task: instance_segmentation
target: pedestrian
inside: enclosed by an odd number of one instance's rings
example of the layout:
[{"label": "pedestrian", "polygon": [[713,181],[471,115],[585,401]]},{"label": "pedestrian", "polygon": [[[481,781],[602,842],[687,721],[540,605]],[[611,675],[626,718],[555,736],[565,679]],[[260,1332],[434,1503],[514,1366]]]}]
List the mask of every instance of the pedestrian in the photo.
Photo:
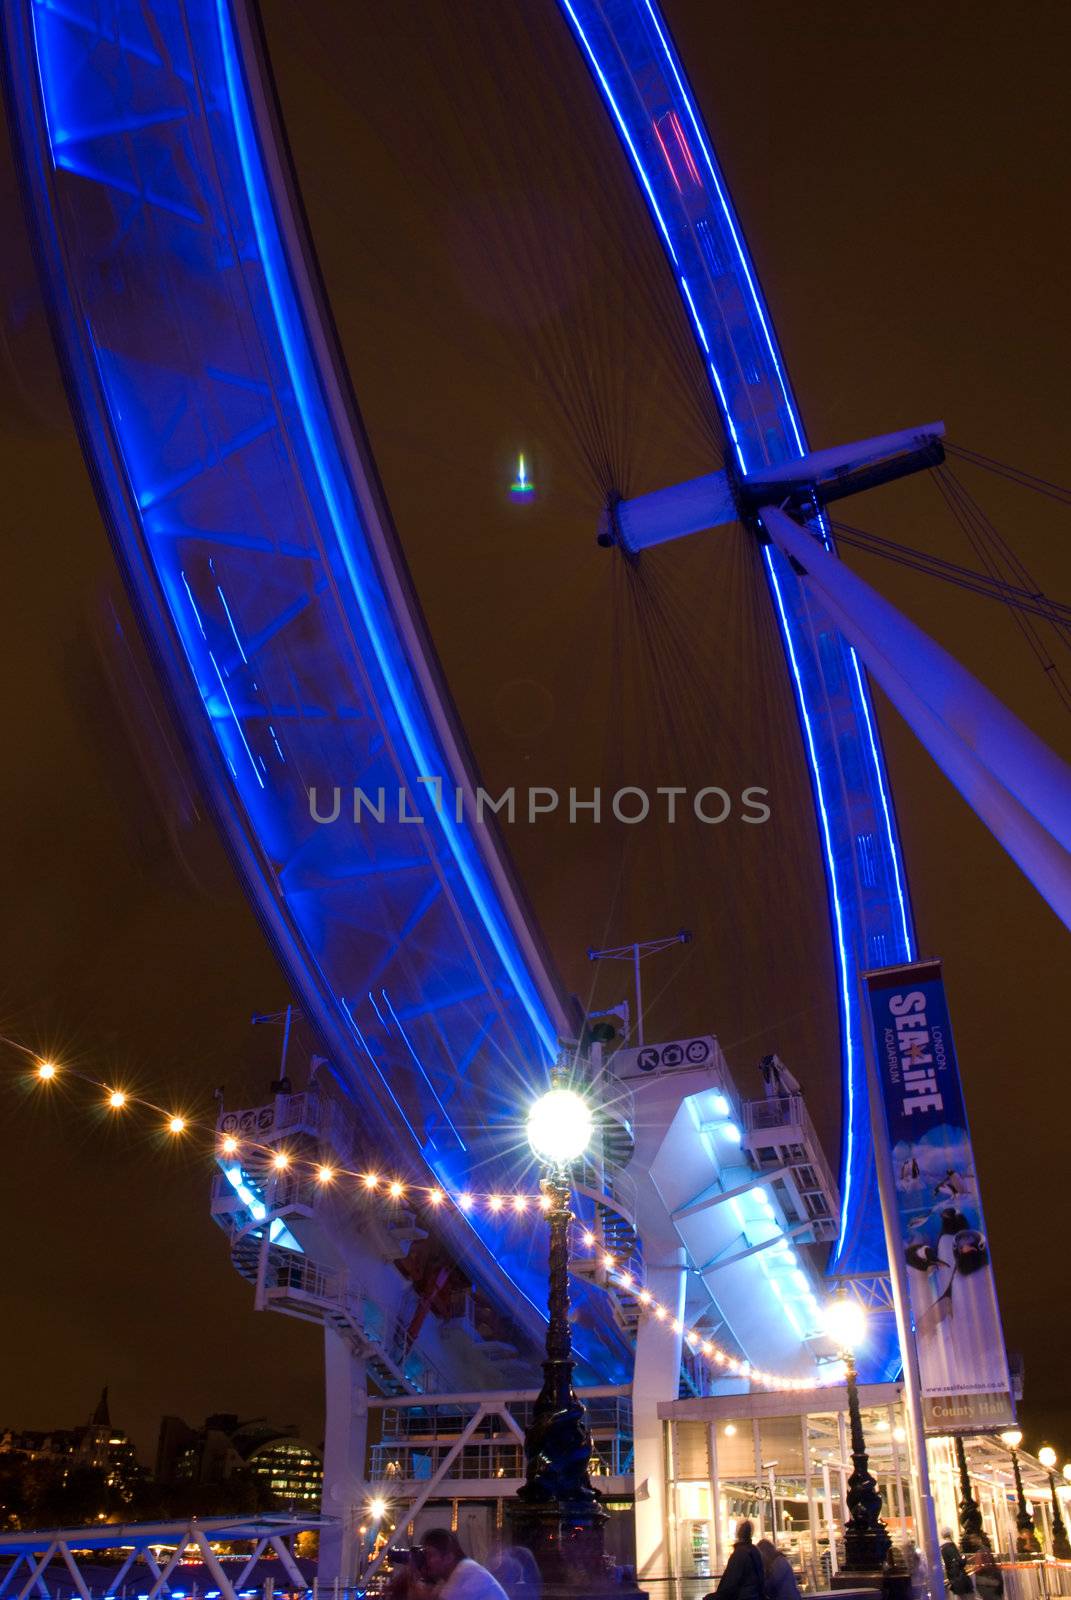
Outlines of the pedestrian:
[{"label": "pedestrian", "polygon": [[1004,1584],[1001,1570],[988,1547],[984,1546],[974,1554],[969,1563],[970,1570],[975,1590],[980,1600],[1003,1600]]},{"label": "pedestrian", "polygon": [[753,1530],[751,1522],[745,1519],[738,1524],[733,1549],[717,1587],[705,1600],[746,1600],[764,1600],[765,1576],[762,1558],[753,1542]]},{"label": "pedestrian", "polygon": [[508,1600],[506,1592],[489,1570],[465,1555],[456,1535],[443,1528],[433,1528],[424,1534],[421,1544],[422,1577],[432,1586],[437,1600]]},{"label": "pedestrian", "polygon": [[768,1538],[759,1539],[756,1547],[761,1557],[765,1576],[765,1600],[801,1600],[800,1592],[794,1570],[786,1555]]},{"label": "pedestrian", "polygon": [[942,1543],[940,1549],[947,1588],[952,1594],[963,1596],[973,1593],[973,1585],[959,1548],[955,1542],[951,1528],[944,1528],[941,1533]]}]

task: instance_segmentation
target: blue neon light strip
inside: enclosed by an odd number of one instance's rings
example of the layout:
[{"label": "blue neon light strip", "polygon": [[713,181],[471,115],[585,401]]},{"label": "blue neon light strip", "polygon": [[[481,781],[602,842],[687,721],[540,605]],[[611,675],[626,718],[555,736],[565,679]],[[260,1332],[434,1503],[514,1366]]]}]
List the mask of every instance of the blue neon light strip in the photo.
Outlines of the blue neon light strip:
[{"label": "blue neon light strip", "polygon": [[[13,0],[0,14],[42,256],[67,355],[73,400],[114,537],[190,739],[199,772],[255,902],[310,1012],[319,1021],[353,1105],[453,1188],[465,1188],[474,1164],[524,1162],[498,1127],[503,1074],[539,1078],[557,1043],[549,974],[529,960],[521,909],[500,895],[496,865],[465,821],[444,809],[408,844],[412,870],[388,828],[354,852],[343,832],[310,830],[307,775],[359,773],[369,786],[398,781],[413,795],[423,774],[455,778],[447,706],[407,652],[422,636],[396,604],[389,540],[364,521],[350,477],[346,418],[333,410],[320,369],[319,308],[306,300],[285,187],[276,196],[255,51],[242,31],[245,0],[109,0]],[[503,1243],[476,1218],[469,1224],[485,1255],[466,1261],[511,1302],[541,1303],[541,1272],[524,1239]],[[623,1378],[624,1343],[597,1291],[578,1290],[592,1302],[576,1340],[593,1382]],[[344,1000],[363,980],[385,986],[403,1026],[361,1001],[355,1018]],[[165,105],[176,115],[142,115],[143,107]]]},{"label": "blue neon light strip", "polygon": [[[662,237],[714,388],[724,425],[743,472],[750,460],[772,461],[806,454],[805,437],[773,331],[728,193],[678,58],[654,0],[609,4],[604,0],[558,0],[602,91]],[[828,890],[840,1010],[845,1112],[844,1121],[841,1231],[835,1255],[878,1267],[884,1248],[862,1186],[873,1184],[862,1090],[864,1077],[857,989],[859,971],[872,963],[871,948],[886,950],[888,960],[911,959],[915,947],[899,842],[869,694],[855,654],[840,640],[833,666],[821,659],[812,618],[793,575],[767,553],[765,565],[795,695],[811,778]],[[843,666],[841,701],[854,723],[865,774],[865,794],[848,795],[830,711],[838,690],[830,675]],[[658,129],[672,124],[671,107],[694,135],[706,177],[705,192],[678,182]],[[847,856],[858,835],[874,830],[883,840],[879,891],[866,897]],[[743,326],[731,321],[734,292],[742,298],[748,321]],[[756,372],[748,372],[744,349],[754,328]],[[735,291],[721,292],[720,273],[735,279]],[[785,455],[769,455],[776,436]],[[824,518],[818,535],[831,544]]]},{"label": "blue neon light strip", "polygon": [[[324,436],[321,408],[291,284],[282,266],[285,259],[272,212],[241,75],[228,3],[216,0],[225,74],[240,158],[261,259],[290,378],[293,383],[306,436],[339,548],[345,559],[364,627],[373,648],[418,773],[433,774],[446,772],[447,764],[418,725],[410,687],[403,687],[381,627],[381,598],[375,605],[368,592],[365,574],[354,552],[350,532],[356,509],[351,501],[344,507],[337,463],[328,464],[331,451]],[[511,981],[550,1060],[556,1052],[557,1037],[518,950],[504,927],[502,912],[487,889],[482,870],[473,858],[472,843],[445,807],[436,814],[451,851]]]}]

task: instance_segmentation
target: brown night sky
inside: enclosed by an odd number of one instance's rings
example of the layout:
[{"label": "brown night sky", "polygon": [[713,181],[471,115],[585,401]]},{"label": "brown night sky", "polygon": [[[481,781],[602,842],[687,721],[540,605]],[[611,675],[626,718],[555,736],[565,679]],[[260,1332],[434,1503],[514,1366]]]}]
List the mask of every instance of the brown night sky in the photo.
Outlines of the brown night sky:
[{"label": "brown night sky", "polygon": [[[651,969],[650,1035],[717,1031],[743,1085],[762,1051],[776,1047],[799,1074],[832,1151],[839,1125],[828,938],[805,777],[753,548],[738,528],[653,557],[639,585],[591,542],[600,489],[579,442],[596,436],[633,492],[711,468],[711,417],[673,289],[616,145],[551,0],[359,6],[351,0],[264,0],[265,24],[298,173],[347,359],[430,624],[487,785],[708,782],[771,788],[769,830],[515,828],[508,840],[567,984],[589,997],[588,945],[694,927],[696,943]],[[874,8],[664,1],[741,214],[815,447],[943,417],[951,439],[1059,483],[1068,481],[1066,258],[1066,7],[1038,2],[1027,17],[992,3]],[[113,644],[112,607],[130,621],[59,385],[5,150],[0,430],[5,485],[3,919],[0,929],[0,1032],[208,1117],[218,1083],[234,1103],[267,1087],[276,1040],[248,1016],[286,1004],[287,991],[169,740],[156,729],[147,662]],[[319,1343],[313,1328],[255,1314],[207,1212],[207,1161],[95,1119],[78,1098],[31,1099],[15,1054],[2,1081],[7,1232],[0,1426],[46,1427],[82,1421],[107,1381],[114,1414],[150,1460],[160,1413],[269,1415],[321,1437]],[[944,958],[1009,1346],[1026,1358],[1026,1440],[1071,1454],[1071,1403],[1062,1315],[1071,1286],[1064,1236],[1064,1026],[1069,937],[886,706],[879,704],[923,952]],[[1070,719],[1004,608],[899,567],[851,553],[851,564],[952,650],[1064,757],[1071,756]],[[965,467],[961,476],[1048,594],[1071,600],[1068,512]],[[853,502],[846,519],[969,566],[978,562],[929,480]],[[540,495],[521,511],[504,494],[515,450],[530,451]],[[580,353],[573,380],[552,396],[541,374]],[[621,997],[624,971],[600,978],[597,1004]]]}]

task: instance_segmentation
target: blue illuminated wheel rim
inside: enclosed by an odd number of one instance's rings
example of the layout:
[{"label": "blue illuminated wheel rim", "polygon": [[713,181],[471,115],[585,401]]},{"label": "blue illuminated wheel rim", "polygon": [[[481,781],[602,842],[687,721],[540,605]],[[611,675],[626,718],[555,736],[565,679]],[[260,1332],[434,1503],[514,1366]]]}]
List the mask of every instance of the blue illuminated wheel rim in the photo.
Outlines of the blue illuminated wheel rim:
[{"label": "blue illuminated wheel rim", "polygon": [[[471,794],[475,776],[418,610],[334,341],[288,164],[256,24],[243,0],[14,0],[3,12],[6,88],[56,336],[83,445],[130,589],[203,783],[251,898],[369,1131],[456,1191],[478,1163],[510,1181],[502,1140],[525,1082],[541,1078],[559,1037],[577,1027],[493,836],[442,809],[420,830],[392,817],[360,837],[315,821],[307,791],[330,797],[333,786],[427,794],[419,780],[439,773]],[[639,181],[689,313],[739,472],[804,453],[804,432],[741,232],[669,34],[652,0],[559,0]],[[883,1264],[868,1144],[857,988],[859,971],[913,956],[910,909],[873,711],[857,657],[814,610],[782,558],[767,548],[764,559],[803,730],[829,895],[841,1014],[845,1099],[840,1269],[874,1270]],[[535,1325],[540,1266],[478,1219],[454,1221],[458,1251]],[[579,1341],[595,1375],[625,1376],[627,1353],[598,1292],[584,1290],[593,1326]]]}]

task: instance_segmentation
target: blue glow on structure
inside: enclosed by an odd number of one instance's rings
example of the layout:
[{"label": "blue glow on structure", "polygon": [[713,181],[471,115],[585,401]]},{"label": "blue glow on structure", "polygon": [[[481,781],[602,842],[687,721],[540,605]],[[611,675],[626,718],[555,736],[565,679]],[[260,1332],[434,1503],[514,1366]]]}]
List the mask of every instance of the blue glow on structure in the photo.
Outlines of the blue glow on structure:
[{"label": "blue glow on structure", "polygon": [[[267,1215],[267,1208],[252,1180],[236,1165],[223,1167],[224,1175],[255,1222],[263,1222]],[[280,1218],[273,1218],[268,1231],[269,1241],[298,1254],[304,1254],[303,1248]]]},{"label": "blue glow on structure", "polygon": [[601,65],[580,22],[571,0],[560,0],[571,20],[611,108],[621,136],[628,147],[646,192],[651,209],[659,225],[665,245],[673,263],[677,265],[678,259],[674,246],[646,170],[640,158],[627,123],[623,116]]},{"label": "blue glow on structure", "polygon": [[[717,397],[722,419],[743,474],[750,460],[773,464],[806,453],[806,440],[771,324],[723,178],[655,0],[608,5],[605,0],[560,0],[611,109],[663,237]],[[866,1114],[865,1063],[861,1048],[858,976],[865,967],[912,957],[914,949],[909,902],[881,750],[865,681],[853,651],[836,634],[826,639],[793,573],[777,567],[767,551],[765,565],[794,690],[811,778],[827,881],[840,1013],[844,1092],[841,1229],[834,1260],[839,1270],[875,1270],[884,1265],[884,1245],[878,1225],[870,1142],[859,1121]],[[644,150],[656,151],[657,126],[674,106],[701,150],[704,186],[679,186],[663,160],[644,165]],[[850,864],[850,852],[868,832],[879,841],[878,880],[866,894]],[[859,776],[849,785],[842,740],[855,739]],[[818,535],[832,544],[823,518]],[[728,291],[718,275],[736,280]]]},{"label": "blue glow on structure", "polygon": [[[390,586],[393,570],[358,497],[347,424],[331,406],[330,338],[303,286],[300,230],[290,225],[251,59],[243,60],[241,26],[225,0],[173,0],[151,7],[156,34],[150,44],[139,5],[8,1],[0,25],[44,268],[87,453],[132,585],[183,713],[196,761],[259,911],[348,1077],[355,1104],[376,1112],[460,1190],[470,1180],[455,1149],[447,1162],[429,1132],[452,1094],[460,1105],[489,1061],[540,1070],[555,1048],[555,1000],[493,859],[447,809],[422,832],[421,861],[381,875],[367,892],[328,828],[310,837],[302,776],[313,752],[355,752],[371,785],[401,771],[412,792],[420,774],[454,773],[449,713],[435,697],[421,634]],[[740,469],[805,446],[780,357],[725,187],[653,0],[560,0],[627,152],[678,281]],[[820,816],[838,949],[855,982],[870,932],[893,960],[910,953],[910,916],[876,730],[858,663],[837,645],[845,683],[838,700],[796,580],[785,570],[771,586],[794,678]],[[352,961],[352,941],[386,902],[385,927],[410,928],[432,881],[452,911],[412,940]],[[704,180],[681,195],[657,154],[654,127],[669,112],[695,132]],[[605,1381],[618,1381],[621,1342],[592,1290],[577,1335]],[[858,821],[830,729],[855,726],[873,815]],[[866,830],[885,842],[878,886],[867,907],[855,893],[847,853]],[[521,1248],[498,1243],[476,1218],[488,1268],[526,1286],[539,1279]],[[273,634],[301,614],[307,676],[300,686],[271,655]],[[342,995],[372,984],[391,991],[406,1035],[358,1005],[363,1029]],[[849,1127],[844,1194],[866,1221],[855,1180],[863,1159]],[[854,1109],[856,1018],[843,1009],[848,1105]],[[131,282],[168,287],[149,311],[123,287]],[[729,321],[713,284],[724,258],[734,283],[723,286]],[[867,921],[886,898],[896,926]],[[359,744],[360,728],[379,726],[379,738]]]},{"label": "blue glow on structure", "polygon": [[845,1190],[842,1199],[841,1239],[850,1206],[850,1193],[854,1167],[854,1077],[850,1058],[854,996],[849,974],[849,962],[845,939],[842,908],[837,877],[836,855],[833,849],[827,805],[823,786],[822,765],[818,760],[810,714],[800,674],[792,632],[788,625],[782,593],[771,548],[766,545],[764,555],[781,620],[782,634],[787,646],[801,719],[807,744],[819,812],[836,933],[836,953],[843,1013],[849,1022],[842,1043],[846,1056],[845,1080],[848,1099],[846,1126]]},{"label": "blue glow on structure", "polygon": [[866,724],[873,765],[879,787],[883,818],[890,843],[904,947],[904,960],[914,960],[915,944],[911,923],[898,834],[894,825],[884,768],[873,723],[869,692],[865,684],[855,648],[849,645],[849,653]]},{"label": "blue glow on structure", "polygon": [[[340,486],[328,463],[325,441],[321,437],[320,400],[312,391],[300,317],[293,303],[293,289],[287,277],[241,79],[227,0],[216,0],[228,95],[233,115],[238,149],[263,268],[280,338],[306,436],[332,526],[346,564],[362,619],[419,773],[440,773],[444,765],[421,733],[382,632],[379,609],[370,601],[364,575],[352,547],[349,518],[340,501]],[[502,910],[492,903],[471,856],[471,843],[446,809],[436,814],[454,858],[528,1016],[550,1057],[556,1053],[557,1036],[533,989],[531,977],[502,926]]]}]

